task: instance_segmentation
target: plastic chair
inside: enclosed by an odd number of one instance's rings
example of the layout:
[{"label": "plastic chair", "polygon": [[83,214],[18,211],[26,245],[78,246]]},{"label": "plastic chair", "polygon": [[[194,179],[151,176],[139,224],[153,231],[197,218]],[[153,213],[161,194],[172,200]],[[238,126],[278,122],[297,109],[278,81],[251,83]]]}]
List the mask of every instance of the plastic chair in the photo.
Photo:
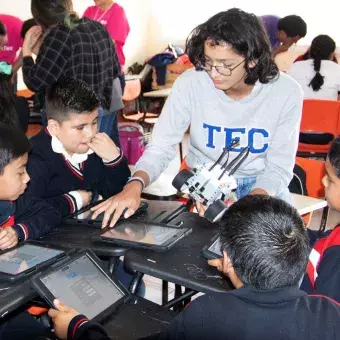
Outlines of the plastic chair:
[{"label": "plastic chair", "polygon": [[324,187],[322,183],[322,179],[325,174],[325,162],[320,160],[316,160],[305,158],[300,157],[296,157],[296,162],[306,173],[306,185],[308,193],[308,196],[316,198],[322,198],[325,196],[325,192]]},{"label": "plastic chair", "polygon": [[127,114],[129,113],[124,113],[124,109],[122,110],[124,119],[130,121],[141,124],[142,126],[146,126],[149,131],[156,122],[159,116],[158,114],[145,112],[140,112],[140,103],[139,99],[141,92],[141,83],[139,79],[135,79],[126,81],[126,85],[124,91],[123,98],[123,102],[126,103],[134,101],[137,101],[137,113]]},{"label": "plastic chair", "polygon": [[[300,128],[300,138],[302,133],[306,134],[310,133],[323,134],[327,133],[333,135],[333,138],[337,136],[340,132],[339,120],[340,112],[340,102],[327,100],[305,99],[303,105],[302,118]],[[331,143],[331,139],[328,143],[320,145],[321,144],[310,144],[299,142],[297,155],[304,157],[315,156],[326,157],[329,148]]]}]

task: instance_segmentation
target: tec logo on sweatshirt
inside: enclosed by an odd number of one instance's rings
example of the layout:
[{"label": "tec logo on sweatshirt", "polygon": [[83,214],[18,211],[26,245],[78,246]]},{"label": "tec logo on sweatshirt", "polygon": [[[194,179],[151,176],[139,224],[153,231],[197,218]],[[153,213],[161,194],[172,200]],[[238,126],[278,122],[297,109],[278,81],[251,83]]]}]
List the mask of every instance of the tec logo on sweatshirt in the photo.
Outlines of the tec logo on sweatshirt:
[{"label": "tec logo on sweatshirt", "polygon": [[269,132],[262,128],[252,128],[248,129],[244,127],[230,128],[203,123],[203,126],[205,138],[205,146],[209,148],[214,149],[224,143],[224,148],[228,148],[231,144],[232,140],[239,139],[240,141],[240,147],[232,150],[236,152],[241,152],[243,148],[247,146],[250,148],[250,152],[254,154],[264,153],[268,148]]}]

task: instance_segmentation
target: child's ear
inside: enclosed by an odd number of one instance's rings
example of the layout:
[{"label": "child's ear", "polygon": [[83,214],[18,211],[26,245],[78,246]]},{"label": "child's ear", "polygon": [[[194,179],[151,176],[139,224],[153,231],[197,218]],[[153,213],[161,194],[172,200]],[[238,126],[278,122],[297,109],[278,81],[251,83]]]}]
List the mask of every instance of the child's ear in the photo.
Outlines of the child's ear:
[{"label": "child's ear", "polygon": [[256,66],[257,62],[257,60],[252,60],[254,61],[249,61],[248,64],[248,68],[252,69],[253,68]]},{"label": "child's ear", "polygon": [[59,134],[60,129],[60,125],[57,121],[53,119],[49,119],[47,124],[48,130],[50,133],[52,135],[57,137]]}]

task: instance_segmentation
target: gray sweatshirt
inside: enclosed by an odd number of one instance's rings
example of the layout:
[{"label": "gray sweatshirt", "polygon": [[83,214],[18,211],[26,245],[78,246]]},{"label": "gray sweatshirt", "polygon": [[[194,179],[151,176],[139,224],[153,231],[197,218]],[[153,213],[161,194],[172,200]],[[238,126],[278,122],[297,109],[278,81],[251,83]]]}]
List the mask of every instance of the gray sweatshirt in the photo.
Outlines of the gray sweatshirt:
[{"label": "gray sweatshirt", "polygon": [[242,147],[249,146],[250,153],[247,159],[235,174],[236,178],[253,176],[257,178],[254,188],[260,188],[275,196],[280,194],[289,184],[292,176],[297,148],[303,100],[303,93],[297,82],[285,74],[281,73],[278,79],[267,84],[256,83],[251,93],[246,97],[238,101],[232,100],[221,90],[215,88],[214,84],[206,72],[190,69],[179,77],[174,84],[172,91],[153,130],[152,139],[136,166],[136,170],[141,170],[147,173],[151,182],[156,180],[174,158],[176,154],[176,146],[182,139],[185,132],[191,124],[189,149],[186,161],[189,167],[194,167],[200,164],[216,161],[225,147],[229,146],[233,139],[240,138],[240,147],[230,153],[230,161],[238,155]]}]

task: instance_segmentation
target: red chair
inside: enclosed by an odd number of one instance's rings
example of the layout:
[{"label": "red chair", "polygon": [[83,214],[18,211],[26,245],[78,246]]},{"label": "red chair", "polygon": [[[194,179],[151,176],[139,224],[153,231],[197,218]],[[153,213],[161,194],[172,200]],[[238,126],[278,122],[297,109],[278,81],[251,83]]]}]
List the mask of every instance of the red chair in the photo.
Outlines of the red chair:
[{"label": "red chair", "polygon": [[[337,136],[340,132],[339,115],[340,117],[340,102],[327,100],[305,99],[303,105],[302,118],[300,128],[300,142],[301,140],[302,134],[307,134],[311,133],[322,134],[327,133],[333,135],[333,138]],[[316,144],[310,144],[299,142],[297,155],[303,157],[316,156],[325,157],[331,144],[331,140],[324,145]]]},{"label": "red chair", "polygon": [[124,119],[130,121],[141,124],[143,126],[147,127],[150,132],[151,127],[155,124],[159,116],[158,114],[145,112],[140,112],[140,103],[139,99],[141,92],[141,83],[139,79],[130,80],[126,81],[126,85],[124,91],[123,97],[123,101],[125,104],[133,101],[137,101],[137,113],[124,113],[124,109],[122,110]]}]

